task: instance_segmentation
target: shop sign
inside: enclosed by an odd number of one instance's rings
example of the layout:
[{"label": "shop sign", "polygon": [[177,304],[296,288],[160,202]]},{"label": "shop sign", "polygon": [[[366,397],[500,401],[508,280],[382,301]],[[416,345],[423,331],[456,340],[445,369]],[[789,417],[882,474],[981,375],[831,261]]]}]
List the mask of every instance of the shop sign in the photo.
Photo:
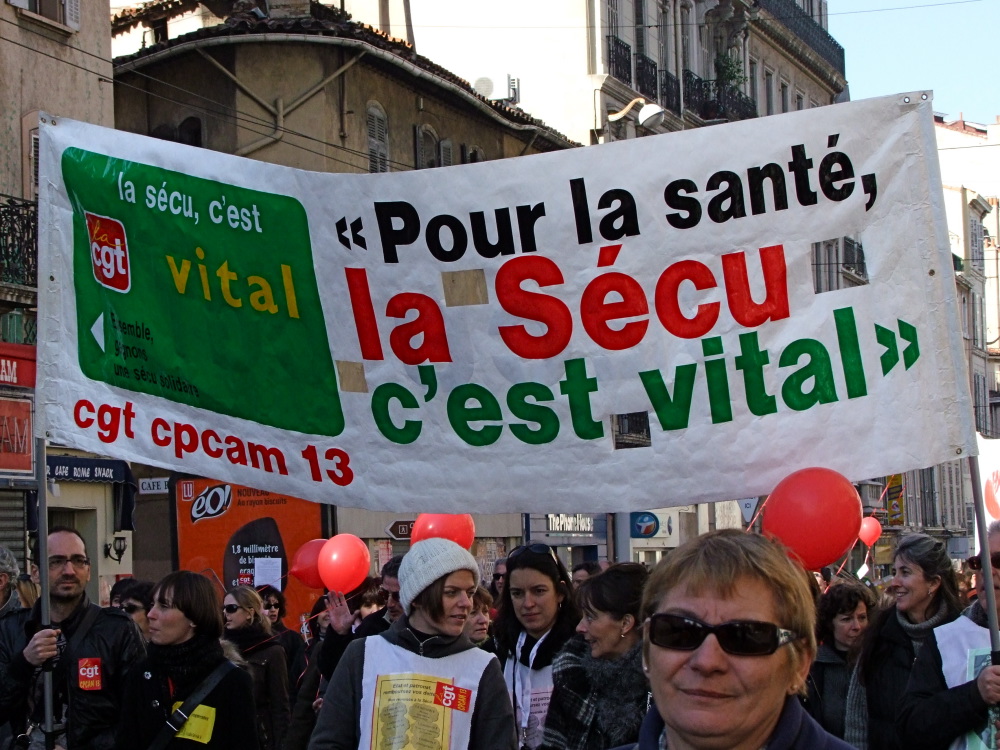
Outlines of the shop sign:
[{"label": "shop sign", "polygon": [[33,470],[32,405],[30,399],[24,399],[0,397],[0,476],[7,474],[21,475],[30,474]]},{"label": "shop sign", "polygon": [[594,533],[594,520],[592,516],[581,514],[546,514],[547,531],[552,532],[577,532]]},{"label": "shop sign", "polygon": [[29,345],[0,342],[0,384],[26,388],[34,388],[36,380],[36,368],[35,347]]},{"label": "shop sign", "polygon": [[139,479],[139,493],[143,495],[160,494],[166,494],[169,490],[169,477],[157,477],[155,478],[143,478]]}]

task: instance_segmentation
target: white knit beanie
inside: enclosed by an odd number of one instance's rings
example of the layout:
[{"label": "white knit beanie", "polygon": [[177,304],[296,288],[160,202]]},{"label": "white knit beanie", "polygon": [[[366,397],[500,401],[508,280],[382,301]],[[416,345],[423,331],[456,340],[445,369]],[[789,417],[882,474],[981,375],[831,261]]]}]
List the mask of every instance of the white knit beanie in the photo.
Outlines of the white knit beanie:
[{"label": "white knit beanie", "polygon": [[476,559],[465,549],[453,541],[438,537],[431,537],[413,544],[403,558],[399,571],[400,602],[406,614],[410,614],[412,602],[422,591],[439,579],[459,570],[470,570],[478,586],[480,578],[480,572]]}]

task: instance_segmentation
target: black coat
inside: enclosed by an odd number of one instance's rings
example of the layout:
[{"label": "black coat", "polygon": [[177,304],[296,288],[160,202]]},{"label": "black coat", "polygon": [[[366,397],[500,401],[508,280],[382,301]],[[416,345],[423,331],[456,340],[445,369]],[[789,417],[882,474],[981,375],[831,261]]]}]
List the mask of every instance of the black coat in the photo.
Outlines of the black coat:
[{"label": "black coat", "polygon": [[[805,712],[797,698],[789,697],[786,701],[774,731],[766,745],[767,750],[853,750],[850,745],[826,732]],[[659,750],[659,738],[664,728],[664,722],[654,704],[649,710],[641,728],[638,744],[622,746],[614,750]]]},{"label": "black coat", "polygon": [[839,738],[844,738],[846,697],[851,675],[851,671],[844,656],[829,645],[821,643],[807,680],[808,696],[805,702],[806,711],[825,729]]},{"label": "black coat", "polygon": [[[65,662],[56,674],[64,676],[68,698],[67,735],[67,750],[103,750],[113,745],[115,727],[118,722],[128,670],[143,656],[143,646],[140,634],[128,615],[118,609],[103,609],[89,603],[85,596],[81,607],[63,624],[66,637],[72,644],[73,634],[80,625],[87,608],[97,609],[96,619],[80,641],[72,647],[68,646],[62,657]],[[22,731],[27,720],[28,706],[27,698],[35,680],[36,669],[25,659],[22,653],[32,635],[40,629],[39,606],[37,602],[34,608],[11,611],[0,620],[0,723],[10,720],[15,731]],[[85,658],[100,659],[101,689],[83,689],[80,685],[78,663]]]},{"label": "black coat", "polygon": [[[211,736],[207,743],[176,737],[166,746],[172,750],[187,748],[205,750],[255,750],[259,747],[254,715],[252,680],[245,670],[237,668],[229,671],[200,704],[215,710],[215,721]],[[167,680],[157,667],[145,660],[128,677],[126,695],[116,741],[116,750],[134,750],[148,748],[165,724],[175,702],[182,703],[197,686],[192,687],[187,693],[170,696]],[[204,677],[208,675],[219,663],[205,664]]]}]

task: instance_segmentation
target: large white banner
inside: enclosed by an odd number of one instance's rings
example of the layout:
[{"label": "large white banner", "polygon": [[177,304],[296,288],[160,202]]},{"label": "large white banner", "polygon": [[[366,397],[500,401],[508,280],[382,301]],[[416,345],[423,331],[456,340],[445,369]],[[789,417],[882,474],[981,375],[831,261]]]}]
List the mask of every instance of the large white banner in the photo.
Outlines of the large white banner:
[{"label": "large white banner", "polygon": [[[447,512],[635,510],[766,494],[788,473],[807,466],[828,466],[857,481],[973,454],[976,446],[935,151],[930,101],[918,94],[870,100],[558,153],[441,169],[374,175],[313,174],[45,116],[41,130],[39,400],[52,442],[343,506]],[[816,294],[846,263],[860,285]],[[833,240],[839,249],[814,264],[813,245]]]}]

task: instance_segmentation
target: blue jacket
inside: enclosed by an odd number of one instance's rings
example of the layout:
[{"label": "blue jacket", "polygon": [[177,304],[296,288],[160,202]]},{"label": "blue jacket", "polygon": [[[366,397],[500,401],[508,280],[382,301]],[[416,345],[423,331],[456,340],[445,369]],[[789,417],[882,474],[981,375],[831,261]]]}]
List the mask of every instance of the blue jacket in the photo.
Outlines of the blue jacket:
[{"label": "blue jacket", "polygon": [[[788,697],[773,733],[767,743],[767,750],[854,750],[851,746],[825,731],[804,709],[796,697]],[[646,716],[641,727],[638,744],[621,746],[613,750],[658,750],[659,739],[664,727],[664,722],[655,706],[652,706]]]}]

